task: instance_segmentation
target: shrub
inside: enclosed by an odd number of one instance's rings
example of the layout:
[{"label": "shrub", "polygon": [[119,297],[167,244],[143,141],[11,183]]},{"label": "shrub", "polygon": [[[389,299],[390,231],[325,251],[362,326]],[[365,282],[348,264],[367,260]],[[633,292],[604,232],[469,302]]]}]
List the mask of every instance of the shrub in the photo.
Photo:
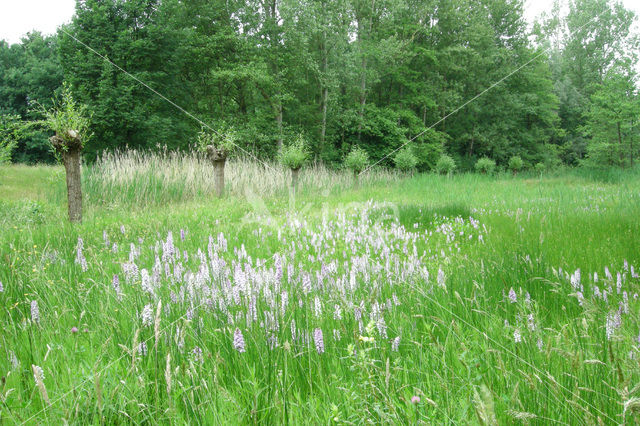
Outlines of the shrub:
[{"label": "shrub", "polygon": [[358,174],[364,170],[369,164],[369,160],[368,153],[360,147],[356,146],[349,152],[345,158],[344,165],[349,169],[355,174]]},{"label": "shrub", "polygon": [[48,109],[41,107],[41,112],[44,116],[43,124],[48,128],[56,133],[62,140],[62,144],[59,149],[66,150],[73,144],[80,144],[80,150],[84,145],[89,134],[89,127],[91,116],[88,112],[86,106],[77,103],[73,97],[70,88],[65,85],[63,89],[61,99],[55,100],[52,108]]},{"label": "shrub", "polygon": [[535,169],[537,173],[542,174],[546,169],[545,163],[539,162],[535,165]]},{"label": "shrub", "polygon": [[286,146],[284,146],[279,154],[279,161],[285,166],[293,170],[298,170],[309,160],[309,152],[307,148],[307,143],[305,139],[302,135],[299,135],[294,142]]},{"label": "shrub", "polygon": [[524,163],[520,156],[515,155],[517,156],[512,156],[509,160],[508,164],[508,168],[515,174],[523,168]]},{"label": "shrub", "polygon": [[418,162],[417,158],[412,151],[411,147],[408,146],[398,151],[394,158],[394,163],[398,169],[404,172],[408,172],[414,170]]},{"label": "shrub", "polygon": [[488,157],[482,157],[476,162],[475,166],[475,170],[480,173],[490,175],[494,173],[496,166],[496,162],[492,159]]},{"label": "shrub", "polygon": [[456,164],[453,158],[448,155],[443,154],[440,158],[436,164],[436,171],[441,174],[446,174],[448,175],[454,172],[456,168]]},{"label": "shrub", "polygon": [[11,160],[13,151],[17,145],[20,131],[20,117],[16,115],[4,115],[0,115],[0,165]]},{"label": "shrub", "polygon": [[196,148],[202,152],[211,152],[211,147],[221,159],[226,159],[231,152],[233,151],[237,144],[237,133],[233,128],[222,125],[216,130],[203,128],[197,137]]}]

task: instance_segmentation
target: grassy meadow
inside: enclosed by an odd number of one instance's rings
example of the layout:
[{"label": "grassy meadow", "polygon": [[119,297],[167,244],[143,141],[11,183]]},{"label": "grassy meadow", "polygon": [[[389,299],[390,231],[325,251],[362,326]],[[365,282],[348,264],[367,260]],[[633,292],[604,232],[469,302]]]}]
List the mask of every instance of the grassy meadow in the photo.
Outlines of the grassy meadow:
[{"label": "grassy meadow", "polygon": [[213,197],[213,172],[198,155],[145,154],[132,152],[106,157],[83,171],[85,214],[83,224],[72,226],[66,221],[64,171],[59,167],[1,166],[0,172],[0,424],[239,424],[379,424],[637,424],[640,405],[640,173],[636,170],[601,172],[561,171],[540,175],[404,175],[377,170],[365,175],[356,186],[350,174],[314,166],[302,171],[299,190],[293,198],[287,189],[287,173],[281,168],[237,160],[227,165],[227,194],[222,200]]}]

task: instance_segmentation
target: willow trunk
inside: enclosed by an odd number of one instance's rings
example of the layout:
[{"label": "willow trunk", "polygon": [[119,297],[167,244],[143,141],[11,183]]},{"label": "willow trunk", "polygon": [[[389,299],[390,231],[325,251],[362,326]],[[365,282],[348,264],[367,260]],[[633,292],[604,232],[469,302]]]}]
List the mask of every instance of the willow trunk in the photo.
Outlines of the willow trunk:
[{"label": "willow trunk", "polygon": [[82,222],[82,198],[81,175],[80,158],[81,160],[80,150],[74,149],[70,149],[62,152],[62,159],[66,174],[66,180],[68,200],[68,209],[69,219],[71,222],[78,223]]},{"label": "willow trunk", "polygon": [[225,167],[226,159],[218,159],[213,162],[214,164],[215,189],[216,196],[220,198],[223,197],[225,184],[224,179],[224,171]]},{"label": "willow trunk", "polygon": [[297,190],[299,174],[300,169],[291,169],[291,189],[294,196],[295,196]]}]

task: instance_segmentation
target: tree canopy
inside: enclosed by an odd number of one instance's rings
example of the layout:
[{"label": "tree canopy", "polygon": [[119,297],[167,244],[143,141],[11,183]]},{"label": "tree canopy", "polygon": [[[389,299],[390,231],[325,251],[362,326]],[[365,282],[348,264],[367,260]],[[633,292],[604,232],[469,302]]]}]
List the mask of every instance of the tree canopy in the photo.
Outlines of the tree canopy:
[{"label": "tree canopy", "polygon": [[[338,164],[355,147],[362,148],[372,163],[393,166],[394,153],[409,140],[419,170],[432,170],[443,154],[449,154],[461,170],[472,170],[477,158],[489,157],[505,170],[511,157],[519,156],[526,166],[558,163],[576,164],[587,159],[625,165],[636,156],[638,102],[636,72],[638,39],[631,29],[636,16],[614,0],[571,0],[566,17],[558,9],[541,18],[530,32],[523,18],[523,0],[188,0],[78,0],[74,19],[49,38],[32,32],[19,44],[0,43],[0,113],[34,120],[30,102],[49,103],[66,81],[77,99],[90,109],[92,135],[84,151],[89,161],[105,150],[165,147],[184,150],[195,143],[203,123],[218,129],[222,124],[235,128],[237,144],[262,158],[276,158],[280,149],[303,132],[313,159]],[[22,135],[13,155],[13,161],[49,161],[45,134],[35,130]],[[621,153],[614,162],[601,156],[613,143]]]}]

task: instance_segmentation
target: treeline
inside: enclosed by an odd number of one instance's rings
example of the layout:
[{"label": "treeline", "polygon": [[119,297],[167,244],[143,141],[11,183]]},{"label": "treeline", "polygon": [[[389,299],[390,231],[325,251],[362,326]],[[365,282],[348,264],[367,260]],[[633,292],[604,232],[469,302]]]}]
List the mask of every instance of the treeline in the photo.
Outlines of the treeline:
[{"label": "treeline", "polygon": [[[91,112],[91,137],[84,148],[89,161],[104,150],[165,147],[184,150],[193,144],[202,125],[139,83],[136,78],[214,128],[234,128],[241,147],[264,158],[274,158],[280,147],[304,133],[315,160],[338,164],[355,145],[365,149],[372,161],[392,166],[392,157],[384,157],[409,141],[420,170],[431,170],[444,152],[454,158],[460,170],[472,169],[478,158],[489,157],[505,168],[512,157],[519,156],[527,166],[589,163],[605,165],[629,165],[637,153],[639,105],[636,69],[639,38],[631,32],[635,16],[615,0],[572,0],[564,19],[558,6],[528,31],[520,0],[78,0],[74,19],[51,38],[30,33],[19,45],[0,44],[0,113],[35,120],[32,104],[36,101],[46,106],[65,81]],[[30,162],[51,160],[45,133],[34,130],[22,133],[12,160]],[[122,72],[96,53],[130,73]]]}]

